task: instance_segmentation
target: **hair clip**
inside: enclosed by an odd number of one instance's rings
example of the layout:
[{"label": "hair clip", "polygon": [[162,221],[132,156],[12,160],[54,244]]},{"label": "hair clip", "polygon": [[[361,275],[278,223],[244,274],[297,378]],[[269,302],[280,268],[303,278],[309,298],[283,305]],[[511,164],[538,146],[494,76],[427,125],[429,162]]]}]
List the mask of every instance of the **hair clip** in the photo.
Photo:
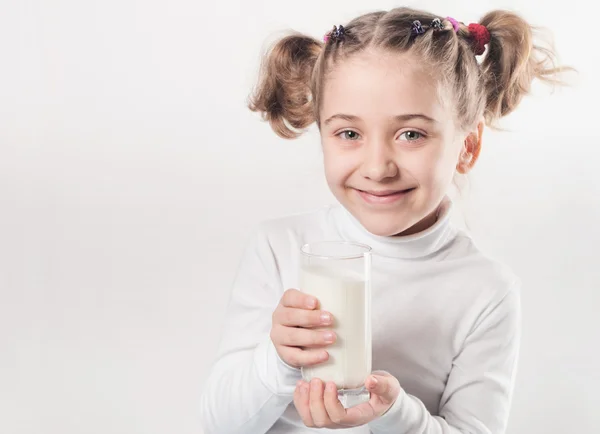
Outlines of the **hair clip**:
[{"label": "hair clip", "polygon": [[412,24],[412,28],[411,31],[412,35],[419,35],[425,33],[425,31],[422,26],[421,22],[419,20],[415,20]]},{"label": "hair clip", "polygon": [[435,31],[440,31],[444,28],[443,27],[441,20],[438,18],[434,18],[436,19],[433,19],[430,25],[431,28]]},{"label": "hair clip", "polygon": [[476,23],[472,23],[468,25],[469,33],[473,40],[473,48],[476,55],[482,55],[485,51],[485,45],[489,43],[491,39],[491,35],[486,27],[480,24]]},{"label": "hair clip", "polygon": [[451,17],[446,17],[446,18],[452,25],[455,32],[458,32],[460,27],[459,22],[455,19]]},{"label": "hair clip", "polygon": [[339,41],[343,40],[346,34],[346,32],[345,28],[341,25],[339,25],[339,27],[334,25],[333,29],[324,36],[324,42],[328,42],[330,39],[334,41]]}]

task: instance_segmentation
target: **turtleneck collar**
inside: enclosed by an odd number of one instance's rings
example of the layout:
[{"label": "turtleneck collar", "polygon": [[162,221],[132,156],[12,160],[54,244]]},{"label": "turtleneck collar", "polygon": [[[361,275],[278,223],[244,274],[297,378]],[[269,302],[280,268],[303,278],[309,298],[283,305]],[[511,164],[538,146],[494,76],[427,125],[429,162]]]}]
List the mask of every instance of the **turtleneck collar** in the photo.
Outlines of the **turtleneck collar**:
[{"label": "turtleneck collar", "polygon": [[445,196],[438,209],[438,219],[432,226],[421,232],[412,235],[402,236],[378,236],[367,231],[356,218],[341,205],[334,208],[334,218],[337,229],[342,238],[348,241],[358,242],[369,245],[373,250],[373,254],[381,256],[406,259],[413,259],[428,256],[440,250],[456,237],[457,231],[451,223],[452,201]]}]

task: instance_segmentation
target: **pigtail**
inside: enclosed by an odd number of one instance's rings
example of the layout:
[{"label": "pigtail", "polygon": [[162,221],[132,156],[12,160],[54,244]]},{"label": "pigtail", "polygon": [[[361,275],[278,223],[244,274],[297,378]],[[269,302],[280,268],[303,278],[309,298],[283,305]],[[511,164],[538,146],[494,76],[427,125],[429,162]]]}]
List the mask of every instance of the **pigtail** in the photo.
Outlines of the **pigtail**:
[{"label": "pigtail", "polygon": [[250,110],[261,113],[264,120],[268,121],[275,133],[284,138],[291,139],[298,137],[301,133],[296,130],[303,130],[315,121],[315,112],[313,106],[311,91],[311,77],[315,63],[322,49],[322,43],[310,37],[295,33],[284,37],[278,41],[268,50],[263,59],[258,83],[249,100],[248,106]]},{"label": "pigtail", "polygon": [[536,79],[551,83],[559,83],[558,75],[567,68],[557,67],[555,54],[551,46],[547,47],[534,44],[533,29],[523,18],[513,12],[497,10],[487,13],[480,22],[490,33],[490,40],[487,53],[482,63],[486,101],[484,116],[488,124],[510,113],[517,107],[523,96],[529,93],[532,81]]}]

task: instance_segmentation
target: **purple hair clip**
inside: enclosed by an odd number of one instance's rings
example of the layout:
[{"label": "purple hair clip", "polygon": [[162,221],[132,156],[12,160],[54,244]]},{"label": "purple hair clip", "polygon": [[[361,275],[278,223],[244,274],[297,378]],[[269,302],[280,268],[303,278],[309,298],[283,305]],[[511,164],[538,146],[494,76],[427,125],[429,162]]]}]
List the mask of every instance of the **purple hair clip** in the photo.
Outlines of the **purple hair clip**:
[{"label": "purple hair clip", "polygon": [[341,25],[338,26],[334,26],[333,29],[324,36],[324,42],[326,42],[327,43],[330,39],[334,41],[338,41],[343,40],[346,34],[346,32],[345,28]]},{"label": "purple hair clip", "polygon": [[412,35],[419,35],[425,33],[425,31],[420,21],[419,20],[415,20],[412,24],[412,29],[411,31]]},{"label": "purple hair clip", "polygon": [[434,31],[440,31],[444,28],[443,27],[441,20],[438,18],[434,18],[431,23],[430,26]]},{"label": "purple hair clip", "polygon": [[415,36],[420,35],[425,33],[427,29],[431,29],[435,32],[441,31],[445,28],[440,18],[434,18],[429,25],[423,26],[421,22],[418,20],[413,21],[411,27],[411,34]]}]

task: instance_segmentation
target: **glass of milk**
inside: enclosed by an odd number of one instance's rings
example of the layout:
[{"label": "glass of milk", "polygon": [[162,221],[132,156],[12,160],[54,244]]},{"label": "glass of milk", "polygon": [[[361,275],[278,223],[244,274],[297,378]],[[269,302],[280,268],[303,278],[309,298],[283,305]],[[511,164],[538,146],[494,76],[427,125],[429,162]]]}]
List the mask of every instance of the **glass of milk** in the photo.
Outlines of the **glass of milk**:
[{"label": "glass of milk", "polygon": [[315,377],[325,382],[335,382],[340,400],[346,408],[368,400],[370,395],[363,385],[372,368],[371,315],[371,249],[368,245],[339,241],[326,241],[307,244],[301,248],[300,291],[315,296],[319,301],[319,309],[329,312],[333,315],[333,325],[315,330],[333,330],[337,336],[336,342],[326,348],[329,354],[329,361],[310,367],[301,368],[303,379],[308,382]]}]

